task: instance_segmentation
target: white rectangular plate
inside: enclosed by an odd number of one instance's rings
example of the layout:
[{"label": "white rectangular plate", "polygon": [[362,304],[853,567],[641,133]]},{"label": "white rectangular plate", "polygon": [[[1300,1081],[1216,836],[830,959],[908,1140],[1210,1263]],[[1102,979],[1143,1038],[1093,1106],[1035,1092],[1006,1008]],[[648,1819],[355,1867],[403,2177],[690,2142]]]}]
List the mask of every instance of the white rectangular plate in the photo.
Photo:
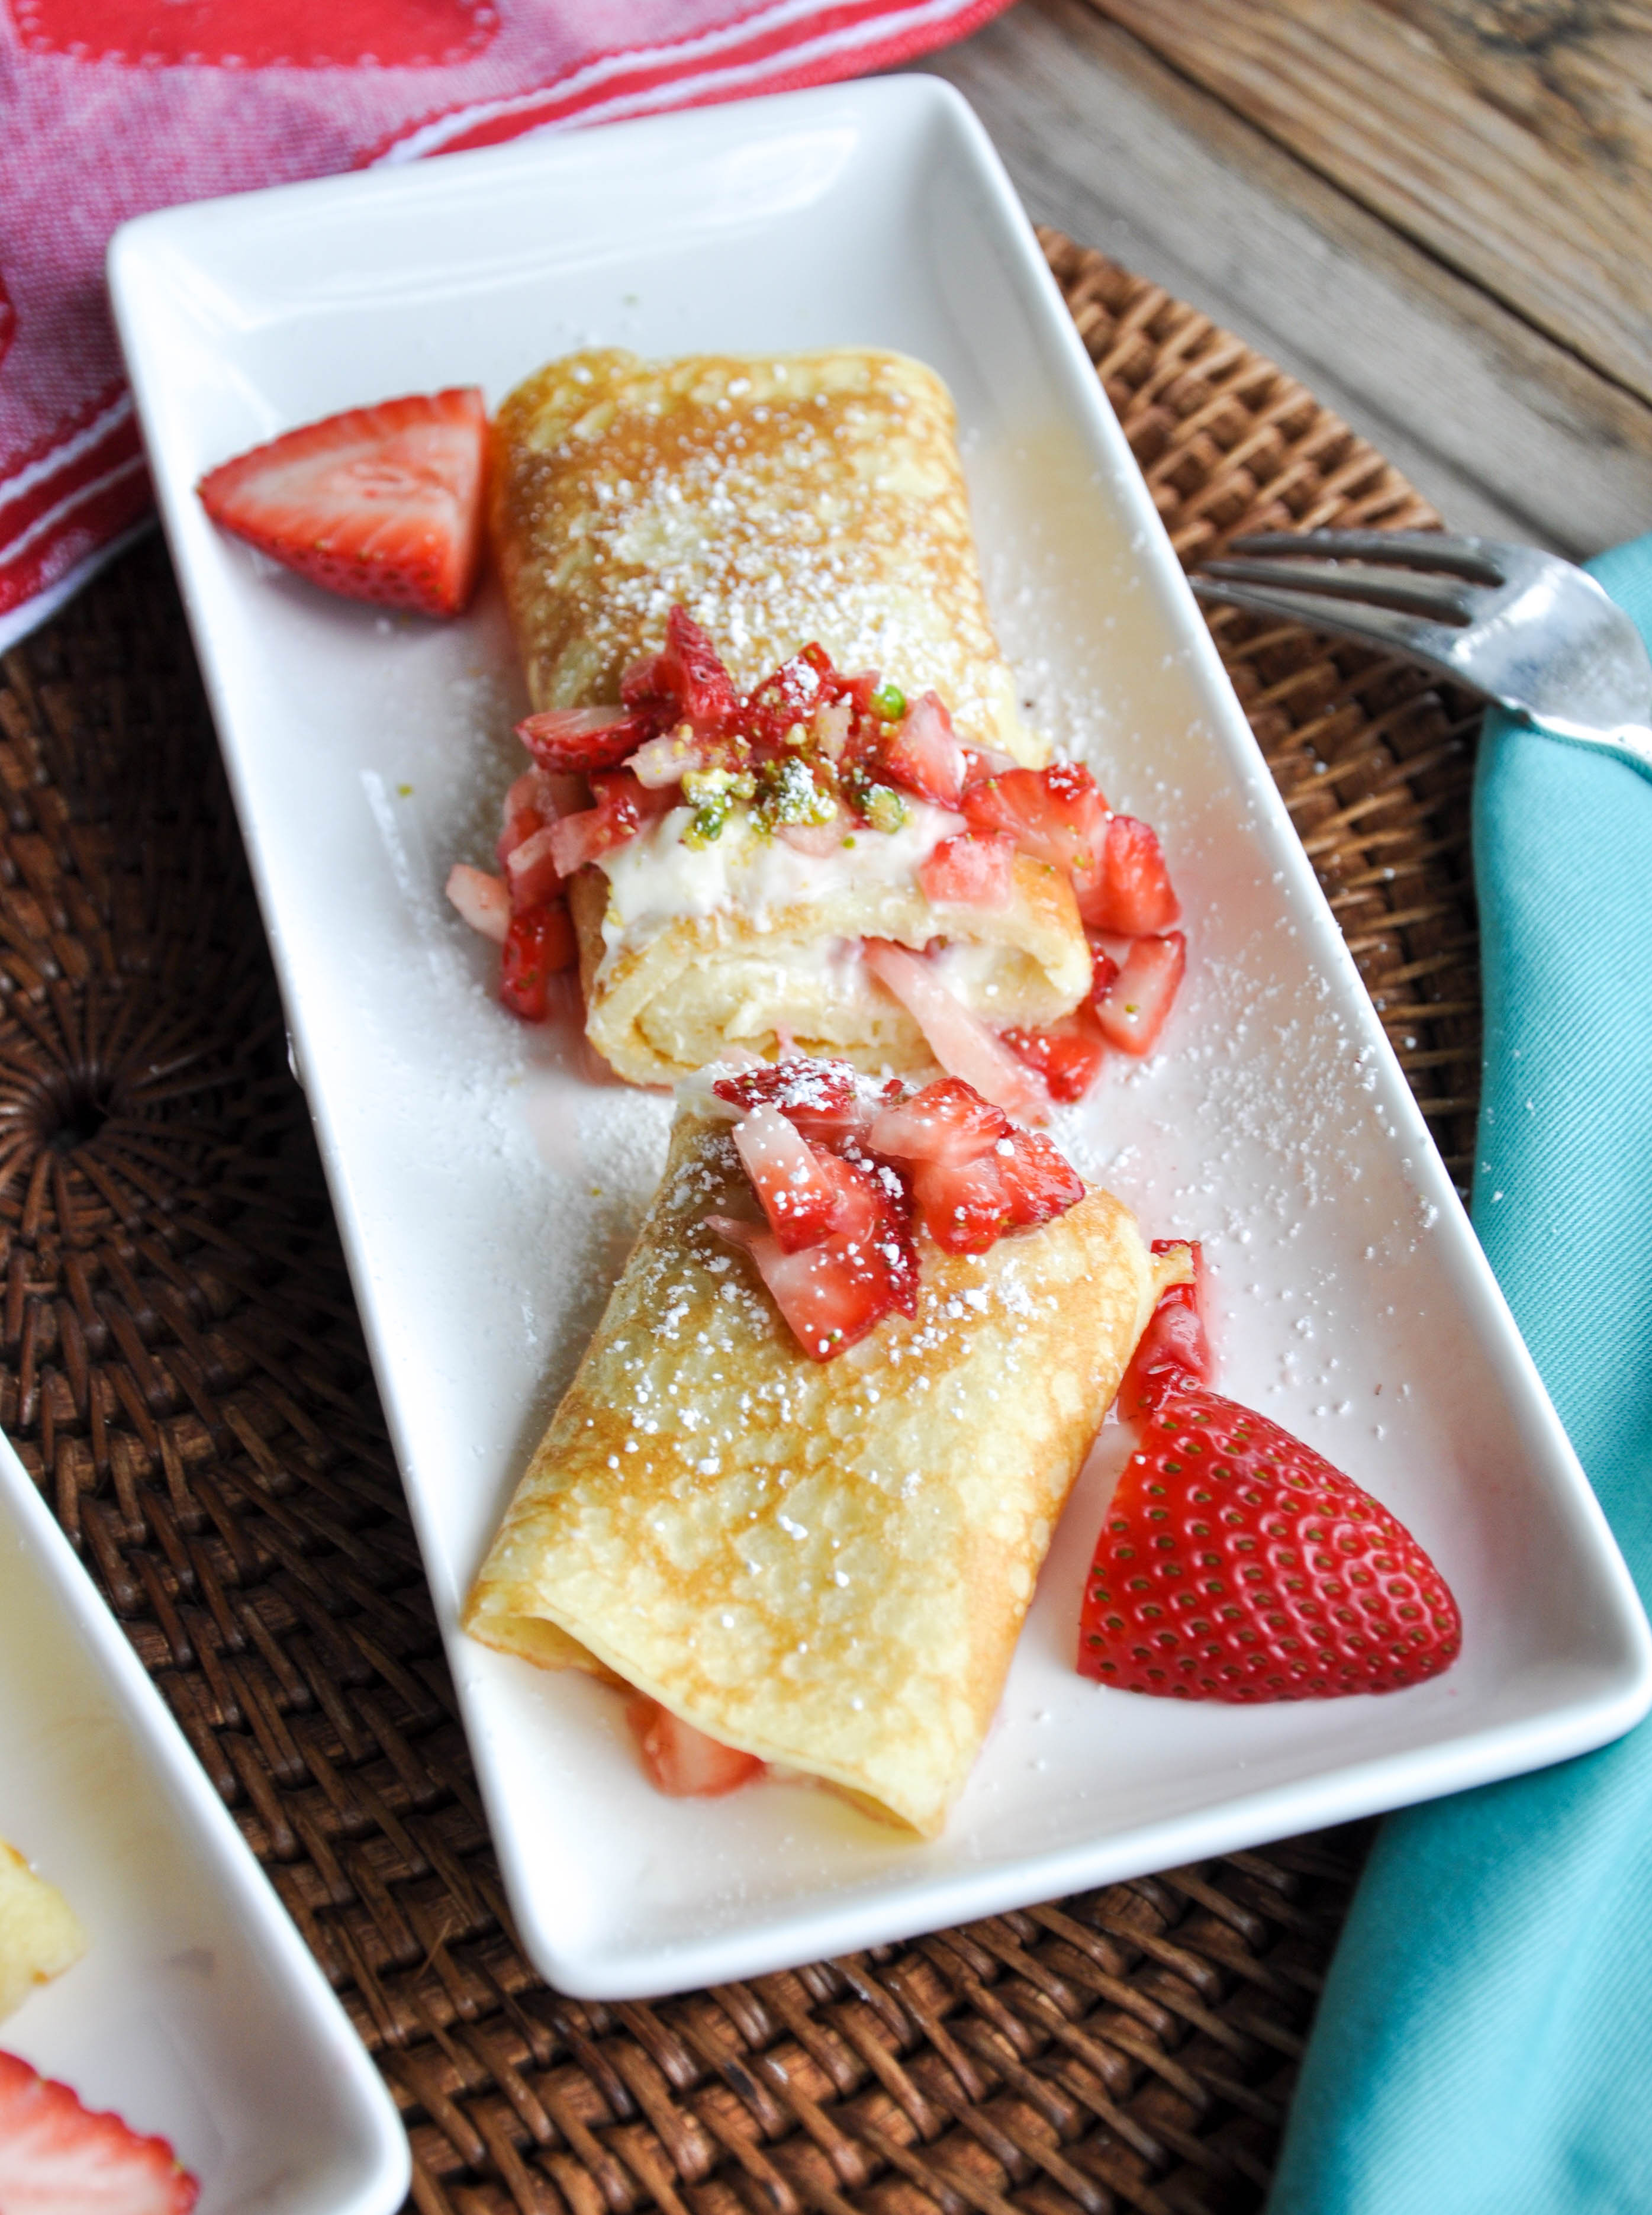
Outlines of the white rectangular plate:
[{"label": "white rectangular plate", "polygon": [[9,1445],[0,1439],[0,1832],[64,1893],[89,1936],[83,1958],[0,2024],[0,2046],[71,2086],[89,2108],[117,2110],[136,2131],[164,2135],[201,2183],[198,2215],[388,2215],[402,2202],[410,2168],[407,2141],[384,2083],[162,1700]]},{"label": "white rectangular plate", "polygon": [[[934,80],[912,77],[712,109],[175,211],[129,225],[112,251],[114,292],[164,513],[225,749],[354,1277],[520,1930],[544,1973],[571,1992],[617,1997],[691,1986],[902,1935],[1533,1767],[1621,1733],[1652,1699],[1646,1627],[1606,1531],[1526,1356],[1251,739],[1089,364],[990,146],[962,101]],[[392,393],[477,382],[492,404],[545,359],[594,342],[656,355],[863,343],[899,347],[935,365],[955,394],[991,599],[1039,721],[1092,761],[1109,796],[1160,827],[1188,915],[1192,969],[1162,1052],[1065,1119],[1057,1136],[1136,1206],[1151,1233],[1202,1235],[1214,1272],[1224,1376],[1232,1391],[1305,1434],[1404,1518],[1447,1573],[1466,1618],[1465,1657],[1441,1681],[1394,1697],[1237,1710],[1102,1692],[1072,1671],[1078,1596],[1122,1433],[1110,1428],[1062,1526],[985,1755],[941,1843],[911,1844],[822,1792],[776,1783],[710,1804],[663,1801],[642,1781],[613,1693],[482,1651],[456,1631],[458,1607],[526,1457],[588,1336],[662,1161],[668,1102],[591,1083],[566,1034],[516,1026],[493,997],[493,954],[444,907],[451,862],[487,861],[523,701],[497,600],[445,628],[328,599],[214,532],[191,492],[204,469],[288,426]]]}]

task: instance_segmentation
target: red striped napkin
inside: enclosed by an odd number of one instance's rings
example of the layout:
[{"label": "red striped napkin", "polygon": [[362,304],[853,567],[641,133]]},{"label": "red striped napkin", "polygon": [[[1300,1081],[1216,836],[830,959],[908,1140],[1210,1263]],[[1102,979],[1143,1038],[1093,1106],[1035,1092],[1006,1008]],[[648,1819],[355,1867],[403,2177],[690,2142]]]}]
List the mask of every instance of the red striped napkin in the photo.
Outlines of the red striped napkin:
[{"label": "red striped napkin", "polygon": [[887,66],[965,35],[1000,9],[1001,0],[0,0],[0,647],[44,619],[149,515],[150,494],[102,282],[103,248],[117,224],[146,210],[269,184],[492,144],[524,134],[826,82]]}]

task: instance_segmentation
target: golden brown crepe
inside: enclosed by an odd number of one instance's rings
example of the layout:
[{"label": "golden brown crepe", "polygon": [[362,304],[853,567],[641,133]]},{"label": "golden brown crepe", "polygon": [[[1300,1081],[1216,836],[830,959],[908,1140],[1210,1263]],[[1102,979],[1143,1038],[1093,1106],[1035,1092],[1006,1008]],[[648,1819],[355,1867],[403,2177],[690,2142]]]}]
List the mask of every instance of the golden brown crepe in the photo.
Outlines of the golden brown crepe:
[{"label": "golden brown crepe", "polygon": [[[1035,767],[1048,749],[1020,720],[1013,678],[998,650],[985,604],[949,394],[933,371],[906,357],[869,349],[840,349],[790,357],[702,357],[655,365],[611,349],[553,361],[508,396],[496,419],[491,488],[492,529],[528,685],[537,710],[612,703],[628,663],[661,647],[669,609],[678,602],[704,628],[744,691],[812,640],[845,672],[874,667],[912,699],[934,689],[965,743]],[[869,1070],[928,1071],[934,1061],[913,1019],[853,957],[860,939],[881,935],[918,950],[938,940],[972,950],[948,983],[991,1026],[1042,1028],[1075,1008],[1090,985],[1090,959],[1066,879],[1021,857],[1007,908],[935,907],[918,889],[916,866],[962,819],[915,802],[898,838],[863,829],[831,865],[808,866],[783,838],[724,833],[727,846],[684,861],[685,810],[580,874],[572,889],[590,1038],[618,1074],[635,1083],[674,1082],[735,1042],[773,1056],[785,1035]]]},{"label": "golden brown crepe", "polygon": [[679,1108],[664,1181],[591,1347],[529,1466],[465,1605],[464,1628],[484,1642],[542,1664],[610,1672],[722,1743],[829,1783],[926,1838],[937,1835],[986,1734],[1057,1518],[1161,1288],[1186,1273],[1185,1249],[1155,1261],[1121,1202],[1095,1189],[1066,1215],[973,1258],[945,1255],[918,1233],[921,1286],[916,1318],[889,1316],[857,1347],[820,1365],[801,1353],[747,1258],[703,1227],[706,1215],[742,1206],[748,1192],[726,1121]]}]

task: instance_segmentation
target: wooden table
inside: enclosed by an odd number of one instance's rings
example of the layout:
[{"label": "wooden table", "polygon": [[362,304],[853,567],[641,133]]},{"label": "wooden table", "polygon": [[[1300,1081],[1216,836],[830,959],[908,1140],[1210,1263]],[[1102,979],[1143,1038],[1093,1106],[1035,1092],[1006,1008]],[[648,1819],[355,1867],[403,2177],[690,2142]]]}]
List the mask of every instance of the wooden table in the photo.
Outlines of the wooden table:
[{"label": "wooden table", "polygon": [[1652,13],[1638,0],[1606,9],[1566,0],[1024,0],[972,39],[916,65],[951,80],[978,110],[1035,220],[1053,224],[1193,302],[1295,374],[1403,469],[1455,528],[1522,539],[1579,556],[1652,529]]}]

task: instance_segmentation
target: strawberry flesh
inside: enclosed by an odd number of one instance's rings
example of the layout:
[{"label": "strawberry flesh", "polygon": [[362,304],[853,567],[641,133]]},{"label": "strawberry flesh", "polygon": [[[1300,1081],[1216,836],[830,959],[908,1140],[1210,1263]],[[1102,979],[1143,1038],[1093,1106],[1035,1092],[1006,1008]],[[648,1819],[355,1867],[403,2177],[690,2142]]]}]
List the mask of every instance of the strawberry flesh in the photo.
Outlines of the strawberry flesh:
[{"label": "strawberry flesh", "polygon": [[1393,1691],[1416,1684],[1446,1668],[1460,1651],[1461,1623],[1453,1597],[1424,1549],[1392,1514],[1317,1453],[1269,1420],[1203,1386],[1175,1381],[1160,1392],[1117,1488],[1090,1567],[1081,1618],[1078,1669],[1108,1685],[1153,1695],[1243,1703]]},{"label": "strawberry flesh", "polygon": [[1085,1096],[1099,1075],[1107,1056],[1104,1043],[1093,1024],[1076,1015],[1042,1030],[1013,1027],[999,1034],[1004,1045],[1043,1077],[1053,1100],[1070,1104]]},{"label": "strawberry flesh", "polygon": [[553,827],[552,857],[563,879],[613,847],[629,841],[669,809],[672,803],[671,792],[645,788],[627,770],[595,774],[590,779],[596,802],[593,807],[562,817]]},{"label": "strawberry flesh", "polygon": [[1082,920],[1091,930],[1133,938],[1165,933],[1180,919],[1180,905],[1170,882],[1159,839],[1151,825],[1129,815],[1115,814],[1108,823],[1098,869],[1075,874],[1074,887]]},{"label": "strawberry flesh", "polygon": [[487,418],[481,390],[468,387],[392,400],[301,427],[223,464],[203,477],[196,489],[214,521],[316,585],[347,597],[443,616],[459,612],[473,591],[481,558]]},{"label": "strawberry flesh", "polygon": [[783,1113],[774,1106],[761,1103],[745,1116],[734,1132],[736,1149],[772,1231],[784,1252],[790,1254],[827,1236],[841,1210],[836,1157],[811,1145]]},{"label": "strawberry flesh", "polygon": [[1041,770],[1015,768],[971,786],[961,796],[961,810],[970,825],[980,831],[1007,835],[1021,850],[1061,870],[1072,873],[1076,887],[1096,875],[1107,835],[1108,806],[1088,770],[1077,764],[1058,764]]},{"label": "strawberry flesh", "polygon": [[928,1233],[944,1251],[984,1253],[1006,1232],[1049,1221],[1084,1198],[1084,1182],[1047,1138],[1014,1126],[1004,1114],[960,1079],[945,1078],[878,1114],[868,1137],[875,1151],[900,1162],[910,1174],[916,1206]]},{"label": "strawberry flesh", "polygon": [[1158,1039],[1185,968],[1186,942],[1183,934],[1174,931],[1162,937],[1145,937],[1135,940],[1113,981],[1091,1000],[1096,1019],[1107,1042],[1138,1058],[1150,1052]]},{"label": "strawberry flesh", "polygon": [[937,694],[929,690],[913,702],[883,743],[882,766],[890,780],[924,800],[948,809],[956,808],[962,795],[967,767],[964,749],[955,735],[949,714]]},{"label": "strawberry flesh", "polygon": [[1193,1275],[1190,1280],[1165,1288],[1127,1365],[1115,1402],[1121,1416],[1131,1420],[1143,1414],[1164,1391],[1177,1383],[1210,1384],[1215,1371],[1205,1321],[1205,1276],[1201,1244],[1192,1241],[1154,1240],[1151,1249],[1156,1256],[1185,1245],[1192,1261]]},{"label": "strawberry flesh", "polygon": [[721,1797],[764,1773],[766,1765],[759,1758],[734,1750],[696,1728],[649,1697],[639,1695],[628,1704],[627,1716],[650,1782],[662,1793],[677,1797]]},{"label": "strawberry flesh", "polygon": [[685,720],[698,736],[719,733],[734,720],[740,704],[734,685],[709,636],[679,603],[668,613],[665,646],[658,653],[633,664],[622,678],[621,696],[626,709],[636,710],[649,721],[649,736],[666,725]]},{"label": "strawberry flesh", "polygon": [[577,957],[577,942],[566,902],[557,900],[513,914],[502,944],[500,991],[504,1004],[525,1022],[542,1022],[548,1015],[550,978],[572,965]]},{"label": "strawberry flesh", "polygon": [[516,726],[516,733],[540,768],[547,771],[593,773],[616,769],[652,734],[652,727],[643,717],[608,707],[597,706],[548,711],[531,715]]},{"label": "strawberry flesh", "polygon": [[967,905],[1000,911],[1010,905],[1014,891],[1013,871],[1015,848],[1008,838],[970,832],[942,840],[919,866],[917,875],[924,895],[934,905]]},{"label": "strawberry flesh", "polygon": [[717,1097],[747,1112],[765,1103],[779,1109],[807,1138],[823,1143],[852,1135],[863,1127],[865,1119],[852,1066],[844,1062],[801,1055],[715,1080],[712,1089]]},{"label": "strawberry flesh", "polygon": [[187,2215],[200,2195],[196,2179],[181,2167],[166,2138],[137,2134],[115,2114],[89,2112],[68,2086],[41,2076],[25,2060],[0,2052],[0,2209],[15,2215]]}]

